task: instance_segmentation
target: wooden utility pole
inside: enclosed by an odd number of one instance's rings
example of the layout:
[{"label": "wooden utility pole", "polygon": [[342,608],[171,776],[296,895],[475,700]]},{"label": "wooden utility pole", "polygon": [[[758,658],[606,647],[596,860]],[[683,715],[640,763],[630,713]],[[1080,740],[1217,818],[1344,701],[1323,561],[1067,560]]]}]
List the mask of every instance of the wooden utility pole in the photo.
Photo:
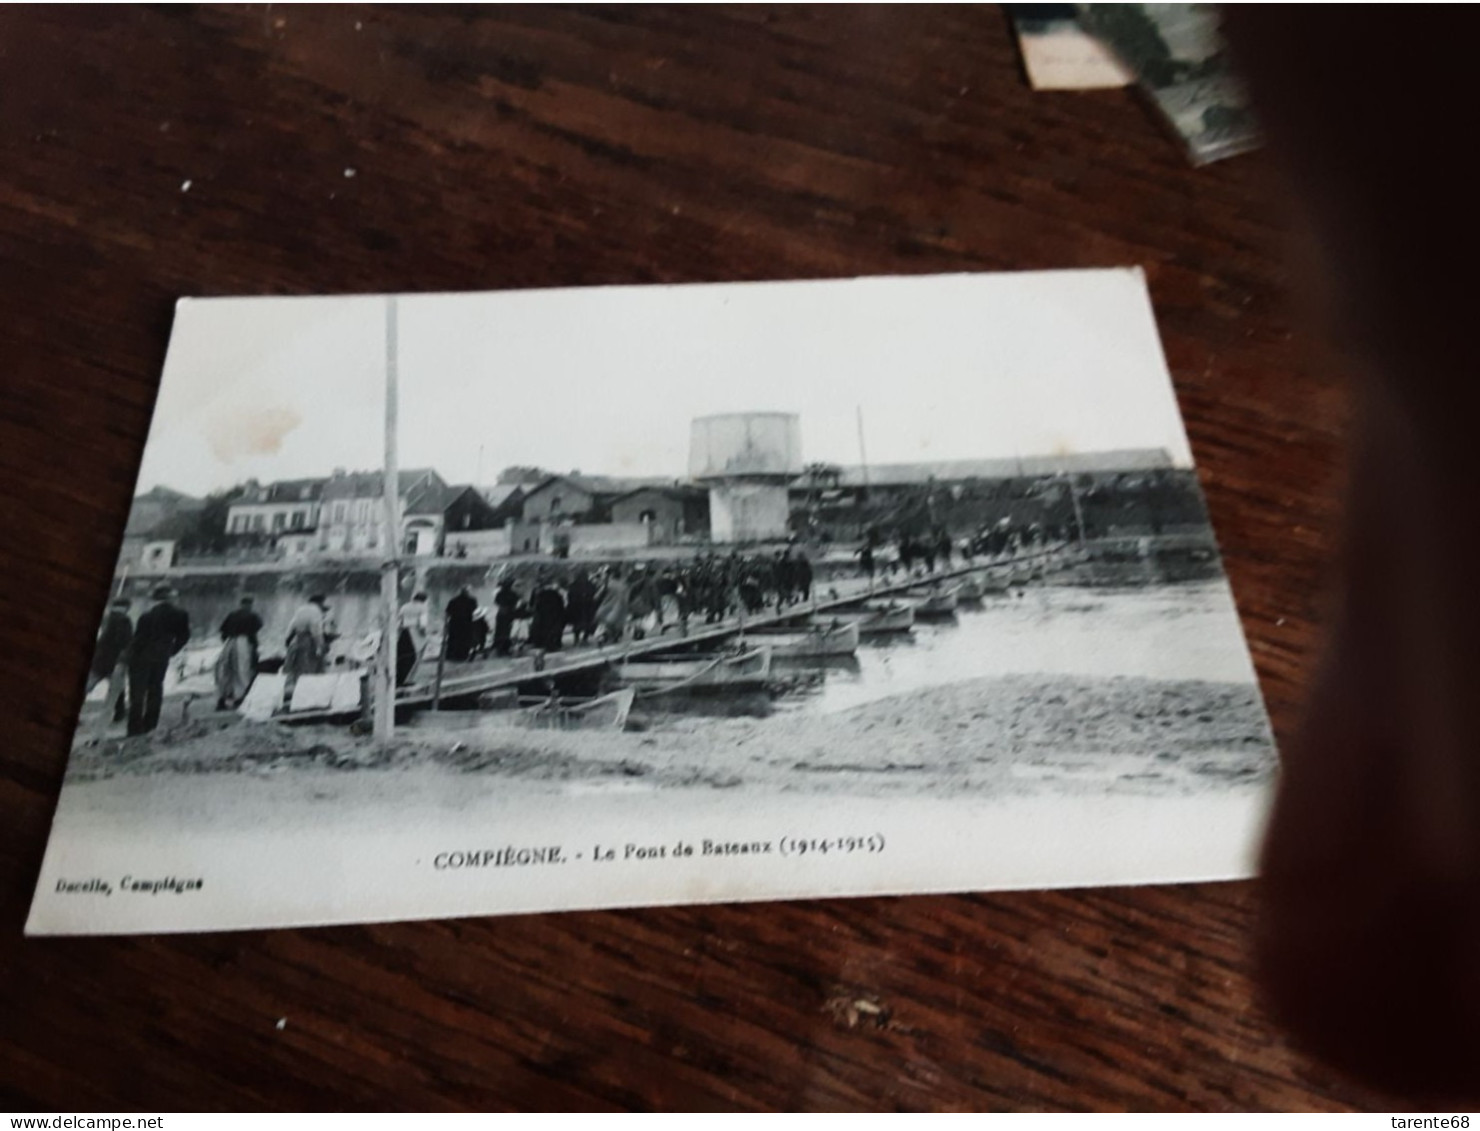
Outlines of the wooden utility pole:
[{"label": "wooden utility pole", "polygon": [[398,630],[398,586],[400,543],[397,435],[398,429],[398,332],[396,295],[386,297],[385,352],[384,514],[386,555],[381,568],[382,634],[375,692],[374,734],[378,745],[387,745],[393,736],[396,687],[396,661]]},{"label": "wooden utility pole", "polygon": [[1075,519],[1078,547],[1082,552],[1085,548],[1086,540],[1083,515],[1080,500],[1076,491],[1072,473],[1066,473],[1066,481]]},{"label": "wooden utility pole", "polygon": [[441,634],[441,640],[438,653],[434,681],[432,704],[432,711],[441,711],[441,702],[442,688],[446,664],[450,620],[444,616]]}]

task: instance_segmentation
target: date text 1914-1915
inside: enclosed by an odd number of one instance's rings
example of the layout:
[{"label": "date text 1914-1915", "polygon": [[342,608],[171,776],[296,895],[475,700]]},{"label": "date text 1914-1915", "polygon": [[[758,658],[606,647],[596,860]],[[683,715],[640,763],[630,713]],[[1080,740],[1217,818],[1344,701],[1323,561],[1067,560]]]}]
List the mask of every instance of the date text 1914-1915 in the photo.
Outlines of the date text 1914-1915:
[{"label": "date text 1914-1915", "polygon": [[686,859],[691,857],[814,856],[882,853],[887,845],[882,833],[866,834],[815,836],[785,836],[776,840],[714,840],[702,838],[695,842],[681,840],[671,844],[639,844],[630,842],[620,847],[596,844],[590,856],[594,862],[649,861]]},{"label": "date text 1914-1915", "polygon": [[843,855],[858,854],[878,854],[885,850],[886,842],[882,833],[813,837],[791,836],[781,838],[779,843],[781,855],[788,856],[819,855],[839,854]]}]

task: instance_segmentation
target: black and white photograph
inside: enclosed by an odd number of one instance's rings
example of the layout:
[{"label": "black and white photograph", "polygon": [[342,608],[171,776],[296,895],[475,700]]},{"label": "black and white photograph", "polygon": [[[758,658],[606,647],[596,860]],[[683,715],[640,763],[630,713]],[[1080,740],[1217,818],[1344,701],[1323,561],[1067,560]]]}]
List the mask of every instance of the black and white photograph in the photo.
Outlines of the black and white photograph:
[{"label": "black and white photograph", "polygon": [[46,934],[212,930],[694,902],[1218,879],[1249,875],[1278,759],[1139,271],[1131,269],[443,294],[185,299],[178,305],[158,403],[111,581],[28,932]]}]

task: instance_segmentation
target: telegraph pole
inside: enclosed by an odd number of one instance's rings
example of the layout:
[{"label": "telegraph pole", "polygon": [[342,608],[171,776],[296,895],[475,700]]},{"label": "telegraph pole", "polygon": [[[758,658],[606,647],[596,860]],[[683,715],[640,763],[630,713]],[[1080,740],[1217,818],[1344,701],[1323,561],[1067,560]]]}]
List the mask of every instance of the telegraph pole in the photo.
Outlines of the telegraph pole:
[{"label": "telegraph pole", "polygon": [[384,514],[386,555],[381,567],[382,634],[376,675],[374,733],[377,745],[388,745],[393,735],[396,686],[397,619],[400,540],[399,535],[399,500],[397,436],[398,427],[398,315],[396,296],[386,296],[385,360]]},{"label": "telegraph pole", "polygon": [[1082,552],[1085,548],[1085,535],[1083,515],[1080,500],[1076,491],[1072,473],[1066,473],[1066,481],[1075,518],[1078,546]]}]

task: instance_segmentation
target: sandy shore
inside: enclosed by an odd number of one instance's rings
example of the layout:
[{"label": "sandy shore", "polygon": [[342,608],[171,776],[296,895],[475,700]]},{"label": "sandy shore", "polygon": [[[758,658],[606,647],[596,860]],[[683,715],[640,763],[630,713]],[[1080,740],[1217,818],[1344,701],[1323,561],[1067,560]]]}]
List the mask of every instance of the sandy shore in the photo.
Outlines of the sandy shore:
[{"label": "sandy shore", "polygon": [[[342,728],[253,724],[227,717],[193,722],[143,738],[77,745],[68,766],[69,783],[95,783],[160,775],[213,774],[313,780],[383,776],[375,771],[435,770],[453,780],[493,779],[534,792],[676,788],[863,795],[880,797],[955,796],[999,797],[1056,794],[1188,795],[1262,783],[1274,773],[1275,755],[1254,686],[1201,681],[1053,676],[1013,676],[970,680],[871,702],[839,714],[720,719],[660,714],[637,718],[638,732],[556,732],[523,730],[499,722],[496,714],[438,720],[402,729],[387,751]],[[126,792],[148,790],[138,780]]]}]

